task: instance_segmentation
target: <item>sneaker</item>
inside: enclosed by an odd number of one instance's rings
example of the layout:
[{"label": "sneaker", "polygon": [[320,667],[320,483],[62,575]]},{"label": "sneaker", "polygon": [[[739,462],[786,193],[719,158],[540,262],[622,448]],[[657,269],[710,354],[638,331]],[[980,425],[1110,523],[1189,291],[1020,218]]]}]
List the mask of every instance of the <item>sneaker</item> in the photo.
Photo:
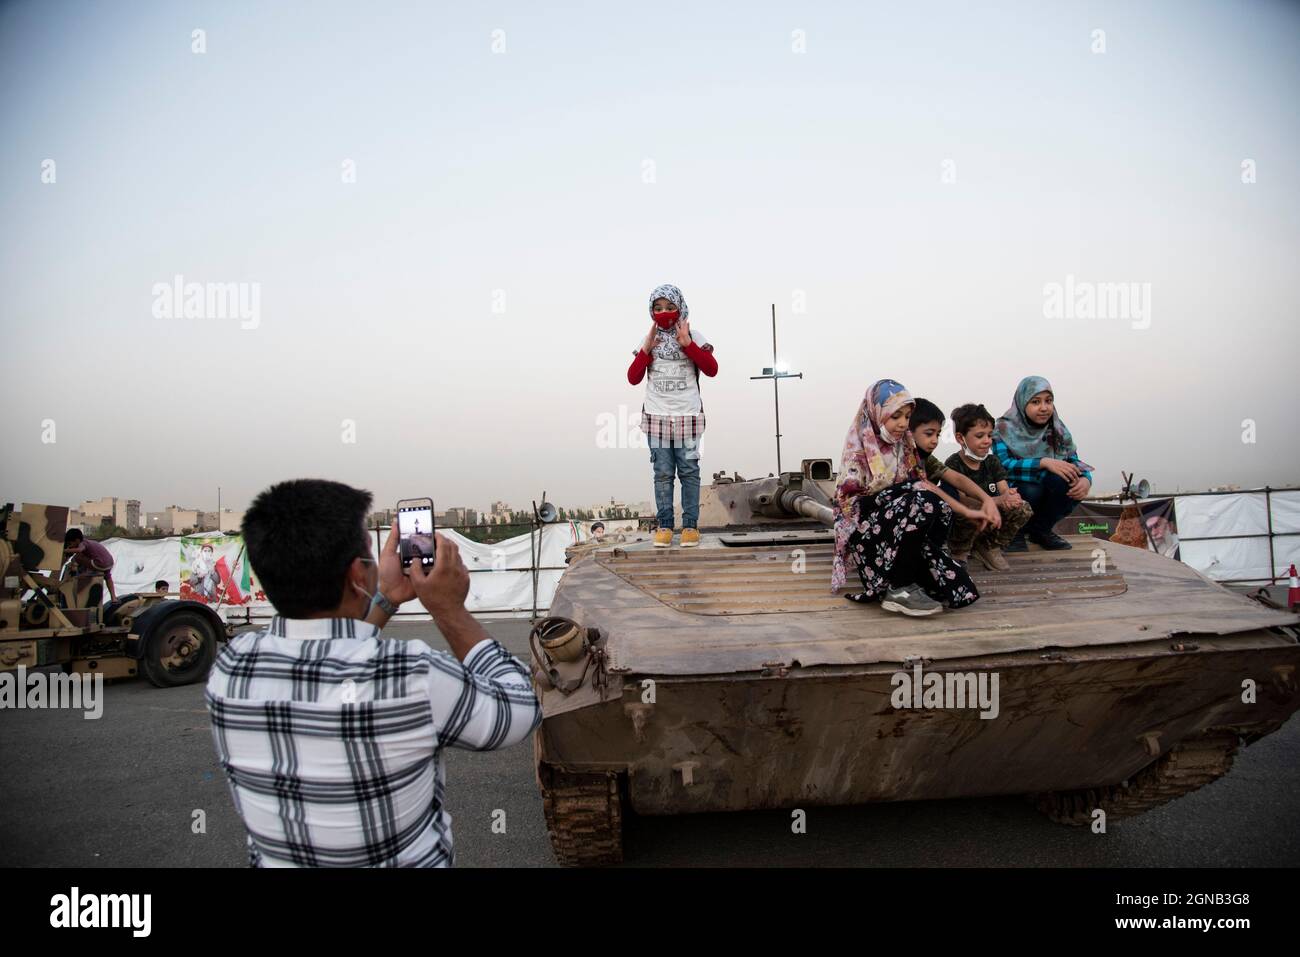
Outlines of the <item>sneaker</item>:
[{"label": "sneaker", "polygon": [[700,542],[700,535],[698,530],[694,528],[684,528],[681,534],[680,543],[681,547],[691,547],[698,546]]},{"label": "sneaker", "polygon": [[1023,531],[1017,534],[1009,544],[1002,549],[1003,553],[1025,552],[1028,550]]},{"label": "sneaker", "polygon": [[1051,530],[1044,532],[1027,532],[1028,539],[1046,550],[1056,550],[1071,549],[1073,545]]},{"label": "sneaker", "polygon": [[943,606],[929,597],[916,584],[888,589],[881,602],[881,607],[886,610],[910,616],[928,616],[942,611]]},{"label": "sneaker", "polygon": [[667,548],[671,546],[673,533],[671,529],[660,529],[655,531],[653,539],[653,546],[657,548]]},{"label": "sneaker", "polygon": [[974,546],[974,553],[980,559],[987,569],[994,571],[1005,571],[1010,569],[1010,565],[1003,556],[1001,549],[991,545],[981,543]]}]

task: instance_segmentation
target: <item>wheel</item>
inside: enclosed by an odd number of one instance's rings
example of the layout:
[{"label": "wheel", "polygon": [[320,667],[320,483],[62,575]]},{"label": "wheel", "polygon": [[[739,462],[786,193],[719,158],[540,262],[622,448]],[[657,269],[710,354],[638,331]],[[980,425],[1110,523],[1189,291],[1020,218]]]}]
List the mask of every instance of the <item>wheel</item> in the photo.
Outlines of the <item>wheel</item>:
[{"label": "wheel", "polygon": [[148,679],[157,687],[173,687],[197,682],[205,678],[216,656],[218,634],[212,623],[197,612],[184,611],[169,615],[150,633],[141,666]]},{"label": "wheel", "polygon": [[622,862],[622,801],[619,775],[613,772],[573,773],[559,770],[544,764],[539,767],[539,781],[542,790],[544,813],[553,850],[559,863],[565,866],[602,866]]},{"label": "wheel", "polygon": [[1050,792],[1030,796],[1038,808],[1054,822],[1078,826],[1091,824],[1093,810],[1102,809],[1108,819],[1132,817],[1198,789],[1224,775],[1230,769],[1238,744],[1238,735],[1231,733],[1214,733],[1182,742],[1123,784],[1061,792]]}]

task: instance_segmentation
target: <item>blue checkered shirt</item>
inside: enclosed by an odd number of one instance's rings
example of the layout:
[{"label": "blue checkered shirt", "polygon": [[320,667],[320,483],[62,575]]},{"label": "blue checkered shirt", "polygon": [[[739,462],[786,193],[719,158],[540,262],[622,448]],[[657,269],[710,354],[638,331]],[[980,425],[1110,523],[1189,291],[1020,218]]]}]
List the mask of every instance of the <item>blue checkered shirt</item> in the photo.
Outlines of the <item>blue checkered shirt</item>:
[{"label": "blue checkered shirt", "polygon": [[[1013,483],[1020,482],[1043,482],[1044,472],[1041,466],[1041,458],[1016,458],[1000,435],[995,435],[993,439],[993,451],[1008,473],[1008,480]],[[1081,461],[1075,452],[1070,452],[1063,460],[1077,464]],[[1083,471],[1082,474],[1091,484],[1092,478],[1090,471]]]},{"label": "blue checkered shirt", "polygon": [[220,652],[205,690],[219,760],[228,777],[234,803],[247,828],[250,865],[266,867],[325,866],[450,866],[454,860],[450,815],[445,810],[443,747],[493,750],[525,740],[542,716],[527,667],[493,639],[479,641],[462,662],[417,640],[382,639],[376,626],[352,619],[292,619],[276,616],[265,630],[238,635]]}]

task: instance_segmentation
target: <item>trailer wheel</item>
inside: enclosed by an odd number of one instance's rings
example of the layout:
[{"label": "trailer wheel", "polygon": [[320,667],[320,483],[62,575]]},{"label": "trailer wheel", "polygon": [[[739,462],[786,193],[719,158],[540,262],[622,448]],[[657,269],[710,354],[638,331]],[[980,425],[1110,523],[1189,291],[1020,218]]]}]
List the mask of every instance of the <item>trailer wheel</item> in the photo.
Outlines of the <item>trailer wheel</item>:
[{"label": "trailer wheel", "polygon": [[174,687],[194,683],[205,678],[216,656],[218,635],[212,623],[199,614],[185,611],[169,615],[150,632],[141,664],[148,679],[157,687]]},{"label": "trailer wheel", "polygon": [[1061,792],[1051,792],[1029,796],[1041,812],[1057,823],[1079,826],[1091,824],[1094,810],[1102,809],[1109,820],[1135,816],[1196,790],[1226,774],[1231,767],[1238,744],[1238,736],[1232,733],[1213,733],[1182,742],[1123,784]]}]

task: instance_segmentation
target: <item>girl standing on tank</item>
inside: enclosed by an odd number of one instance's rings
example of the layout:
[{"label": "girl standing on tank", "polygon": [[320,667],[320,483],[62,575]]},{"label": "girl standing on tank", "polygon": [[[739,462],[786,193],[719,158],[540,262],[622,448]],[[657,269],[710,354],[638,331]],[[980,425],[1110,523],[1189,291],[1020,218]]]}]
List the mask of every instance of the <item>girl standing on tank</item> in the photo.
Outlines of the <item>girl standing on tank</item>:
[{"label": "girl standing on tank", "polygon": [[654,547],[671,547],[674,523],[674,475],[680,481],[682,505],[681,547],[690,547],[699,545],[698,519],[700,478],[698,444],[706,425],[699,386],[699,372],[715,377],[718,367],[712,348],[700,332],[691,329],[688,320],[689,309],[680,290],[672,284],[658,286],[650,295],[649,306],[652,325],[626,373],[630,384],[636,385],[648,379],[640,426],[648,441],[653,469],[657,522]]}]

